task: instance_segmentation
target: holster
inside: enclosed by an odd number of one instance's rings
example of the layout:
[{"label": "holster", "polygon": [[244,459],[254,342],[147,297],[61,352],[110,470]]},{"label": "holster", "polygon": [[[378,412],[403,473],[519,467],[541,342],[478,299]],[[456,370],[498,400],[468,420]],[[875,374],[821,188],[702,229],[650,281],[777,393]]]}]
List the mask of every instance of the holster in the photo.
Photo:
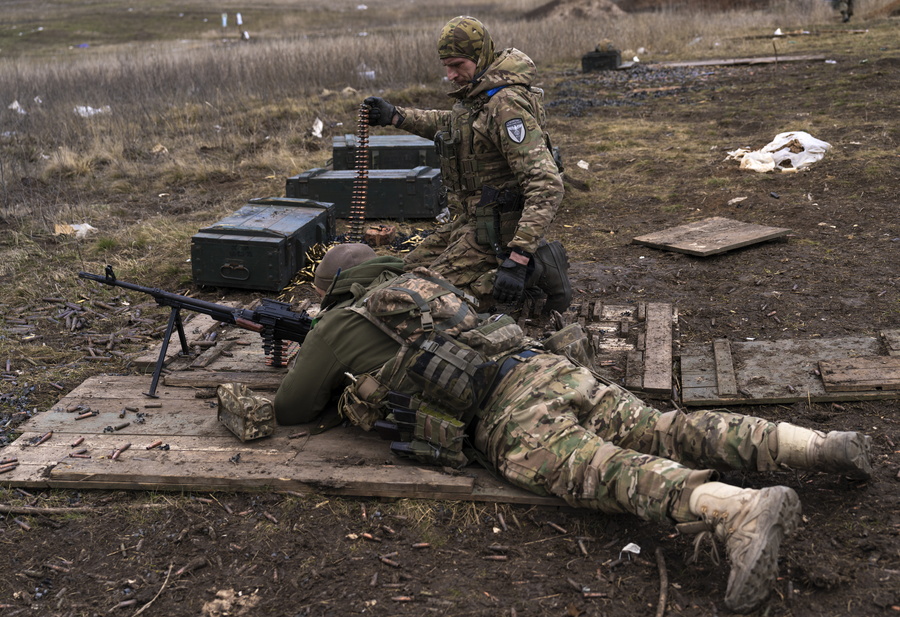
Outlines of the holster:
[{"label": "holster", "polygon": [[481,191],[481,197],[475,209],[476,231],[476,241],[481,244],[489,246],[499,255],[506,252],[505,246],[513,239],[524,205],[524,198],[519,192],[508,189],[500,190],[488,185],[483,185]]}]

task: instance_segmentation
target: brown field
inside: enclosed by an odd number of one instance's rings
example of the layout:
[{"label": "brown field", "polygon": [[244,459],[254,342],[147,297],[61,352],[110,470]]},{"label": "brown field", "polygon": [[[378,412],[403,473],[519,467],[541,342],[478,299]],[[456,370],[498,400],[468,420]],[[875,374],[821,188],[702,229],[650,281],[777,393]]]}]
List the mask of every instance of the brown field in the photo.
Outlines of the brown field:
[{"label": "brown field", "polygon": [[[48,408],[91,374],[135,372],[128,360],[157,338],[167,313],[148,309],[147,341],[121,343],[122,356],[106,363],[85,361],[90,345],[46,307],[46,296],[80,302],[79,270],[98,272],[111,263],[122,279],[214,300],[248,300],[260,294],[195,288],[188,263],[190,236],[256,197],[283,194],[285,177],[328,162],[332,136],[353,132],[358,104],[371,92],[408,105],[444,106],[446,88],[433,55],[434,34],[448,17],[467,11],[484,19],[500,45],[516,45],[536,58],[545,91],[552,135],[566,162],[567,195],[551,233],[569,248],[577,304],[598,296],[611,303],[670,302],[679,307],[678,340],[682,346],[726,337],[734,341],[873,336],[900,323],[900,220],[897,213],[900,51],[889,2],[861,1],[848,25],[824,2],[780,2],[725,12],[688,8],[567,20],[522,20],[544,2],[468,2],[448,10],[443,3],[333,2],[324,7],[273,0],[246,8],[227,1],[212,11],[202,2],[68,2],[5,2],[0,27],[0,360],[0,447],[13,441],[21,421]],[[658,614],[659,570],[653,552],[663,550],[669,580],[666,615],[722,615],[727,566],[705,560],[688,565],[693,540],[628,517],[512,506],[401,500],[350,500],[317,495],[30,491],[2,487],[0,475],[0,615],[134,615],[151,600],[145,615],[324,615],[585,616]],[[780,482],[797,490],[804,505],[803,526],[783,547],[779,582],[761,616],[892,615],[900,611],[900,429],[896,400],[736,406],[735,410],[827,430],[863,430],[874,437],[876,476],[865,484],[815,473],[726,474],[727,482],[757,487]],[[635,236],[715,215],[792,230],[788,238],[704,259],[632,244]],[[804,130],[834,146],[822,161],[796,175],[741,172],[725,153],[740,147],[758,148],[788,130]],[[605,37],[642,63],[629,71],[582,74],[579,58]],[[666,60],[819,54],[828,61],[675,68],[649,64]],[[14,509],[26,505],[94,508],[87,514],[17,515]],[[57,225],[84,223],[99,230],[84,240],[53,233]],[[125,317],[91,321],[91,331],[112,333],[128,325]],[[642,546],[641,557],[610,567],[628,541]],[[299,279],[289,298],[311,298],[310,287]],[[241,42],[234,12],[241,11],[251,40]],[[348,539],[365,531],[380,537],[378,545]],[[506,561],[489,560],[495,543],[505,546]],[[102,111],[88,118],[75,114],[76,105]],[[311,132],[316,117],[326,125],[321,138]],[[398,569],[378,559],[397,551]],[[427,552],[409,549],[413,542],[430,542]],[[220,13],[228,11],[229,28],[220,28]],[[772,39],[776,27],[790,35]]]}]

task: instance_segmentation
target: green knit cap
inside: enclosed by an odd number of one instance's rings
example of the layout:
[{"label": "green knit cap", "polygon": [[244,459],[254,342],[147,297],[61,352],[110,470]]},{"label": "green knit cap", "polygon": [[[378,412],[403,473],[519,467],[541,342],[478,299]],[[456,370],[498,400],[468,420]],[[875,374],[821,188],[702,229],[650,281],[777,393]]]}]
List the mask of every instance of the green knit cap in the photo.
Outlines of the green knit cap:
[{"label": "green knit cap", "polygon": [[486,28],[478,19],[468,16],[460,16],[450,20],[443,28],[438,43],[438,50],[440,59],[459,57],[468,59],[476,63],[476,76],[489,67],[494,58],[494,47],[492,39]]}]

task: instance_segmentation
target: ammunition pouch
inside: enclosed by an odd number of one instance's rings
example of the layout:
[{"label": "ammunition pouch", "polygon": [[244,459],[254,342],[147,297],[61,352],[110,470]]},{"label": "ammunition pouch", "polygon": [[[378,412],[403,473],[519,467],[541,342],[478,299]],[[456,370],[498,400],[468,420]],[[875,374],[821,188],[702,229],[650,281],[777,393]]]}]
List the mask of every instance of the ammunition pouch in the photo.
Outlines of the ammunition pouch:
[{"label": "ammunition pouch", "polygon": [[491,359],[494,360],[522,347],[525,339],[524,332],[511,316],[503,314],[490,316],[481,326],[459,334],[459,340]]},{"label": "ammunition pouch", "polygon": [[508,189],[500,190],[485,184],[482,188],[480,201],[475,209],[475,227],[476,240],[479,244],[490,246],[498,255],[505,252],[506,245],[514,238],[524,206],[524,198],[520,193]]},{"label": "ammunition pouch", "polygon": [[246,442],[273,434],[275,429],[275,416],[272,400],[255,393],[245,385],[240,383],[225,383],[217,385],[216,394],[218,402],[217,419],[242,441]]},{"label": "ammunition pouch", "polygon": [[543,347],[552,353],[563,355],[572,362],[577,365],[593,370],[594,365],[593,348],[590,340],[581,325],[577,323],[572,323],[543,340]]},{"label": "ammunition pouch", "polygon": [[339,412],[354,424],[367,431],[372,430],[377,422],[383,418],[386,413],[381,404],[386,399],[389,389],[373,376],[368,374],[363,374],[344,390],[339,402]]},{"label": "ammunition pouch", "polygon": [[436,334],[424,340],[417,341],[416,348],[407,348],[406,355],[394,366],[405,366],[406,377],[413,383],[426,399],[438,402],[441,407],[453,410],[457,416],[470,417],[482,401],[496,374],[498,366],[473,349],[450,338]]}]

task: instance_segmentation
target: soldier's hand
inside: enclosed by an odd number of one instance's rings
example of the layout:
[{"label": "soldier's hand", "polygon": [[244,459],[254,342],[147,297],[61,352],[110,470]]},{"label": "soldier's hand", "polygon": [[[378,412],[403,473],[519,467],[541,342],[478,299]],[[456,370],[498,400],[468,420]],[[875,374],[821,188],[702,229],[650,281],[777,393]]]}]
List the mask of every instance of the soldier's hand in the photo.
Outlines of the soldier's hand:
[{"label": "soldier's hand", "polygon": [[393,117],[396,112],[396,107],[380,97],[369,97],[364,100],[364,104],[369,107],[368,124],[372,126],[388,126],[392,124]]},{"label": "soldier's hand", "polygon": [[520,301],[524,294],[525,284],[528,273],[528,265],[531,259],[530,255],[525,254],[521,252],[513,251],[502,263],[497,271],[493,291],[493,297],[500,303],[514,303]]}]

